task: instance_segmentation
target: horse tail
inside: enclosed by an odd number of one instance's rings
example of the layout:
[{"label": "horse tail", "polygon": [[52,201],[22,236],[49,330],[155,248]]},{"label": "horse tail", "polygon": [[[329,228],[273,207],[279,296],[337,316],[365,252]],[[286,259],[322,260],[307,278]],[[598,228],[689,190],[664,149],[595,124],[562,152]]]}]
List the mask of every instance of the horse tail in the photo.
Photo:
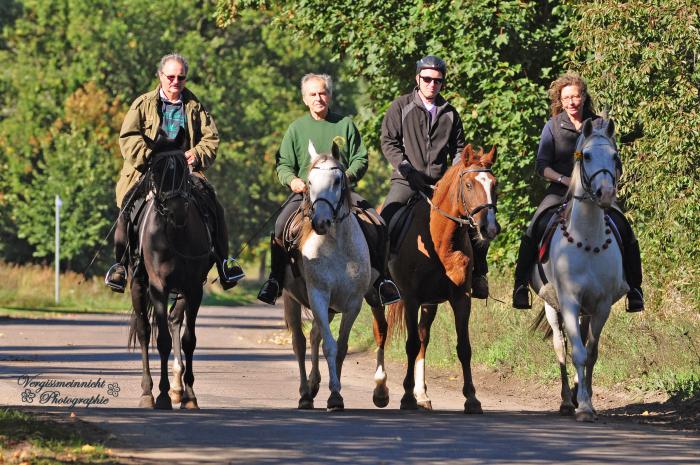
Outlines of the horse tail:
[{"label": "horse tail", "polygon": [[546,317],[544,306],[537,316],[533,321],[529,329],[533,332],[544,332],[543,340],[546,340],[553,336],[553,330]]},{"label": "horse tail", "polygon": [[405,306],[402,300],[393,304],[390,304],[387,309],[387,321],[388,325],[387,336],[387,341],[391,341],[395,337],[399,337],[404,335],[406,331],[405,319],[404,318]]}]

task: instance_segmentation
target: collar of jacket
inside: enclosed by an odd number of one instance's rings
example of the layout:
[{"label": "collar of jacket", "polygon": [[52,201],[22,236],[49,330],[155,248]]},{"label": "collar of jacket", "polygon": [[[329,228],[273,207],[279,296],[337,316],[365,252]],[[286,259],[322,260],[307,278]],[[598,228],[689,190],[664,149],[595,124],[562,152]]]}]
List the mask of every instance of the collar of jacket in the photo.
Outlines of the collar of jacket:
[{"label": "collar of jacket", "polygon": [[[182,90],[181,100],[184,106],[189,102],[196,99],[195,95],[188,89],[186,88]],[[161,85],[157,85],[156,89],[146,94],[147,98],[154,101],[161,101],[160,94]]]},{"label": "collar of jacket", "polygon": [[[565,111],[562,111],[554,117],[554,123],[560,128],[575,132],[578,132]],[[599,118],[599,116],[589,112],[584,113],[583,121],[589,118],[595,120]]]},{"label": "collar of jacket", "polygon": [[[414,103],[420,108],[426,111],[425,105],[423,101],[418,93],[419,92],[419,88],[417,85],[414,89],[413,95]],[[447,101],[443,98],[441,94],[438,94],[433,102],[438,109],[438,111],[445,107],[447,105]]]}]

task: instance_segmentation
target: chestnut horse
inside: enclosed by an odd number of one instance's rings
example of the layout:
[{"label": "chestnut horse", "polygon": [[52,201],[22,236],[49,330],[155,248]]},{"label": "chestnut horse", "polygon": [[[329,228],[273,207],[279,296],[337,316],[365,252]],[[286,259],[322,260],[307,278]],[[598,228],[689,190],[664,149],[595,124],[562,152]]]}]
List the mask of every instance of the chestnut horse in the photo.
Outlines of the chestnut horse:
[{"label": "chestnut horse", "polygon": [[[482,413],[481,405],[475,394],[470,365],[471,355],[468,327],[471,308],[471,276],[473,268],[473,255],[469,231],[474,230],[479,240],[492,241],[500,230],[496,221],[496,180],[491,169],[496,159],[496,148],[485,154],[483,150],[475,151],[467,144],[459,161],[449,168],[436,186],[432,201],[420,202],[415,206],[414,219],[395,255],[389,259],[390,272],[401,292],[404,301],[389,306],[388,319],[390,327],[405,324],[407,335],[406,349],[408,364],[403,386],[405,391],[400,405],[401,409],[433,408],[426,392],[425,371],[425,356],[430,337],[430,330],[439,303],[449,301],[454,313],[457,336],[457,353],[462,366],[464,383],[463,392],[465,398],[464,413]],[[382,352],[387,327],[380,313],[375,309],[375,336]],[[375,393],[385,391],[386,374],[378,363]],[[417,310],[422,306],[419,323]]]}]

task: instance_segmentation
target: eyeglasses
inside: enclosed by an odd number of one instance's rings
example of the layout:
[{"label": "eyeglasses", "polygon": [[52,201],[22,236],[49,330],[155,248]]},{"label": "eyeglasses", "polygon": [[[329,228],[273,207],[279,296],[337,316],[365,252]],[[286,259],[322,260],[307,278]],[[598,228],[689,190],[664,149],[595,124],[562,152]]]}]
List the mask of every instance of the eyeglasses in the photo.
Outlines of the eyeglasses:
[{"label": "eyeglasses", "polygon": [[434,81],[435,81],[436,84],[439,85],[443,84],[444,80],[443,78],[434,78],[427,76],[423,76],[421,75],[420,77],[423,81],[424,83],[429,84]]},{"label": "eyeglasses", "polygon": [[188,78],[187,77],[186,75],[166,75],[162,73],[160,73],[164,76],[171,82],[175,81],[176,77],[179,81],[184,81]]},{"label": "eyeglasses", "polygon": [[579,101],[583,98],[582,97],[581,95],[572,95],[570,96],[563,97],[560,99],[562,102],[569,101]]}]

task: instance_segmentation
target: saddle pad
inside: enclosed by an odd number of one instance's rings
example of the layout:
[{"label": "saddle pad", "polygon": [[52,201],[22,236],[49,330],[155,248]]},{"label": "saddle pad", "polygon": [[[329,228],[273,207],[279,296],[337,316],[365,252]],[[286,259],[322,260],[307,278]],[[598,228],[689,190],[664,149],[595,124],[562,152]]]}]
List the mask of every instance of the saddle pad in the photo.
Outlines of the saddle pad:
[{"label": "saddle pad", "polygon": [[414,208],[418,200],[418,196],[416,195],[410,199],[406,205],[401,207],[392,217],[388,226],[390,239],[390,253],[395,254],[397,253],[408,231],[409,227],[413,221],[414,215]]}]

